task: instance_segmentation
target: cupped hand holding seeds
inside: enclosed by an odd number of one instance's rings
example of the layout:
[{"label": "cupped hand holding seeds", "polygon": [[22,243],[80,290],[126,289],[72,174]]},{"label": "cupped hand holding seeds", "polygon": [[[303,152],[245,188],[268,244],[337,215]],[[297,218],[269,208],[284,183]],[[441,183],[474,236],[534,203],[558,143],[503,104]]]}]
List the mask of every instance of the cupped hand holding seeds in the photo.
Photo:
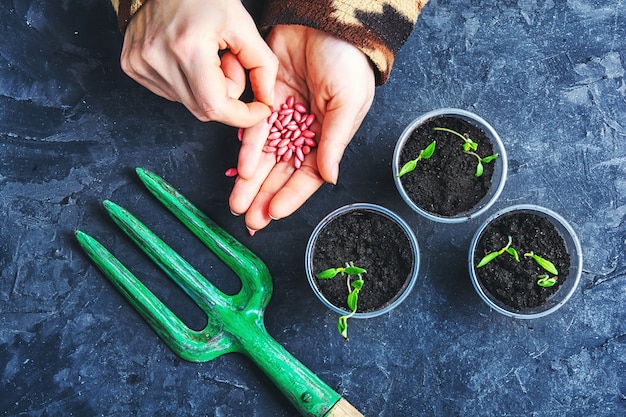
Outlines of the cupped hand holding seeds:
[{"label": "cupped hand holding seeds", "polygon": [[318,30],[296,25],[278,25],[273,28],[266,40],[279,61],[279,67],[274,94],[275,100],[274,109],[279,110],[289,97],[306,108],[308,114],[313,114],[315,119],[307,129],[315,133],[316,147],[306,154],[297,168],[293,161],[278,160],[276,153],[263,151],[273,124],[266,120],[243,131],[242,142],[237,169],[238,177],[230,197],[230,208],[235,213],[246,213],[245,220],[249,230],[256,231],[266,227],[271,220],[287,217],[299,208],[325,182],[335,184],[338,178],[339,164],[345,149],[361,124],[373,101],[375,85],[374,71],[368,59],[360,50],[348,43]]},{"label": "cupped hand holding seeds", "polygon": [[[143,5],[132,18],[125,32],[121,61],[122,68],[133,79],[161,97],[184,104],[190,112],[203,121],[213,120],[238,127],[255,125],[270,114],[277,69],[277,59],[259,33],[251,16],[239,1],[225,0],[149,0]],[[252,89],[257,100],[247,104],[239,99],[246,86],[246,70],[248,70]],[[220,51],[226,50],[220,57]]]}]

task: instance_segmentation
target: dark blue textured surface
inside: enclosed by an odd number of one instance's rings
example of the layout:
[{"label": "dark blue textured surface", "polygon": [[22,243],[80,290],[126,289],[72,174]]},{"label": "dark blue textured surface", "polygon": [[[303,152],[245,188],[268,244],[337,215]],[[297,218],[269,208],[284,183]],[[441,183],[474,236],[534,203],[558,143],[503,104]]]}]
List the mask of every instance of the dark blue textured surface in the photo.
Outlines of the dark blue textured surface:
[{"label": "dark blue textured surface", "polygon": [[[237,145],[234,128],[198,122],[180,106],[160,99],[124,77],[117,64],[121,41],[107,0],[51,2],[3,0],[0,15],[0,374],[0,415],[206,416],[294,416],[294,409],[247,358],[231,354],[201,365],[177,359],[78,249],[72,232],[79,227],[99,238],[193,328],[205,324],[198,310],[115,229],[98,204],[106,197],[128,207],[227,292],[238,289],[234,277],[152,200],[135,179],[132,168],[142,165],[163,176],[211,217],[267,261],[276,287],[265,318],[271,335],[367,416],[618,416],[626,414],[626,6],[622,0],[590,1],[430,1],[413,34],[398,56],[390,82],[378,89],[373,107],[347,151],[342,164],[339,185],[323,187],[298,213],[249,238],[242,219],[231,216],[226,201],[233,182],[222,173],[236,162]],[[517,203],[537,203],[560,213],[573,225],[583,245],[584,269],[579,290],[563,308],[547,318],[528,321],[511,320],[488,310],[472,288],[464,263],[470,239],[483,217],[461,225],[435,225],[410,212],[395,191],[390,166],[393,147],[405,125],[421,113],[440,107],[458,107],[477,113],[496,127],[507,147],[510,160],[509,182],[493,210]],[[404,217],[416,231],[422,250],[421,278],[407,301],[388,315],[351,324],[351,342],[346,345],[336,332],[335,317],[311,294],[303,271],[303,253],[309,234],[322,217],[336,207],[358,200],[382,204]]]}]

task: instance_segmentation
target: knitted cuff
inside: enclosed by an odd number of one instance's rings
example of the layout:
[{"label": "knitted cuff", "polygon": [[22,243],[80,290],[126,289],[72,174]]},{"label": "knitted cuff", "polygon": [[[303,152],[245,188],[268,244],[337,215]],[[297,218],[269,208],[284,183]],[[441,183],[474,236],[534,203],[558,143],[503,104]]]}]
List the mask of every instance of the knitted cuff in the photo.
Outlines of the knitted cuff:
[{"label": "knitted cuff", "polygon": [[363,52],[372,62],[376,70],[376,84],[381,85],[387,81],[397,52],[405,42],[413,29],[419,13],[428,0],[322,0],[313,2],[306,0],[270,0],[265,14],[261,22],[262,29],[266,34],[274,25],[285,24],[302,25],[323,31],[350,43]]}]

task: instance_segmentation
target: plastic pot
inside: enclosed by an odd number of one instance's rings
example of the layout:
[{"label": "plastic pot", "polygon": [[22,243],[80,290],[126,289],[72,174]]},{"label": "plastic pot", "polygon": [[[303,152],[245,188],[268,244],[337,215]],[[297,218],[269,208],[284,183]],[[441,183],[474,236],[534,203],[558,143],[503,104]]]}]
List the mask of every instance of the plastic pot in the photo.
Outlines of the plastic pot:
[{"label": "plastic pot", "polygon": [[[469,251],[468,265],[471,279],[474,287],[481,299],[491,308],[497,312],[510,317],[521,319],[532,319],[542,317],[554,312],[564,305],[574,293],[579,283],[582,270],[582,253],[580,243],[574,230],[562,216],[546,208],[535,205],[527,204],[512,206],[501,210],[489,217],[477,230],[472,240]],[[495,296],[480,278],[476,265],[479,258],[483,257],[486,253],[476,254],[477,248],[485,235],[488,229],[495,221],[506,222],[508,216],[513,216],[519,214],[530,214],[547,220],[554,228],[563,241],[563,245],[569,257],[569,271],[559,271],[558,278],[561,282],[559,288],[540,305],[524,308],[514,307],[502,301],[502,297]],[[523,254],[519,252],[519,257],[523,259]],[[530,248],[522,248],[525,252]]]}]

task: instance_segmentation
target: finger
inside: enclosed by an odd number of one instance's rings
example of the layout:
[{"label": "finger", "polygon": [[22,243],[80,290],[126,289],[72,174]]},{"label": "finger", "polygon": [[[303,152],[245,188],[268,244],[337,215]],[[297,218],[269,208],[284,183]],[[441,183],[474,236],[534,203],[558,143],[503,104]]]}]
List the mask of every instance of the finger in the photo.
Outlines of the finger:
[{"label": "finger", "polygon": [[275,220],[287,217],[292,214],[306,202],[325,182],[320,175],[315,164],[315,150],[305,158],[305,161],[301,167],[295,171],[284,185],[272,198],[267,209],[269,217]]},{"label": "finger", "polygon": [[232,212],[239,214],[247,212],[266,179],[269,175],[276,163],[275,155],[263,152],[257,169],[252,177],[248,179],[239,177],[234,186],[229,199],[229,205]]},{"label": "finger", "polygon": [[346,148],[364,117],[360,115],[360,105],[356,107],[349,105],[344,105],[326,113],[323,120],[320,138],[317,151],[317,164],[321,177],[327,182],[336,184],[338,178],[339,164]]},{"label": "finger", "polygon": [[196,117],[205,121],[212,120],[239,127],[249,127],[255,125],[264,118],[268,117],[271,112],[269,107],[259,102],[245,103],[229,96],[228,83],[220,65],[219,58],[214,48],[201,48],[193,57],[186,62],[180,64],[194,98],[197,108]]},{"label": "finger", "polygon": [[251,127],[244,130],[238,158],[238,170],[240,177],[247,179],[251,178],[255,173],[263,152],[263,148],[267,140],[271,126],[264,120]]},{"label": "finger", "polygon": [[229,97],[237,99],[243,94],[246,84],[246,76],[245,69],[234,54],[228,51],[221,58],[221,68],[228,84],[227,88]]},{"label": "finger", "polygon": [[275,165],[275,166],[265,180],[260,188],[246,213],[245,221],[248,228],[255,231],[259,230],[265,227],[271,222],[272,218],[270,214],[270,205],[274,198],[290,180],[295,171],[299,171],[294,168],[293,163],[287,162],[282,162]]},{"label": "finger", "polygon": [[274,102],[274,92],[279,64],[278,59],[267,44],[261,37],[256,30],[238,32],[239,37],[232,40],[229,44],[230,51],[236,55],[241,65],[249,71],[249,76],[253,93],[256,99],[269,106],[272,106]]}]

